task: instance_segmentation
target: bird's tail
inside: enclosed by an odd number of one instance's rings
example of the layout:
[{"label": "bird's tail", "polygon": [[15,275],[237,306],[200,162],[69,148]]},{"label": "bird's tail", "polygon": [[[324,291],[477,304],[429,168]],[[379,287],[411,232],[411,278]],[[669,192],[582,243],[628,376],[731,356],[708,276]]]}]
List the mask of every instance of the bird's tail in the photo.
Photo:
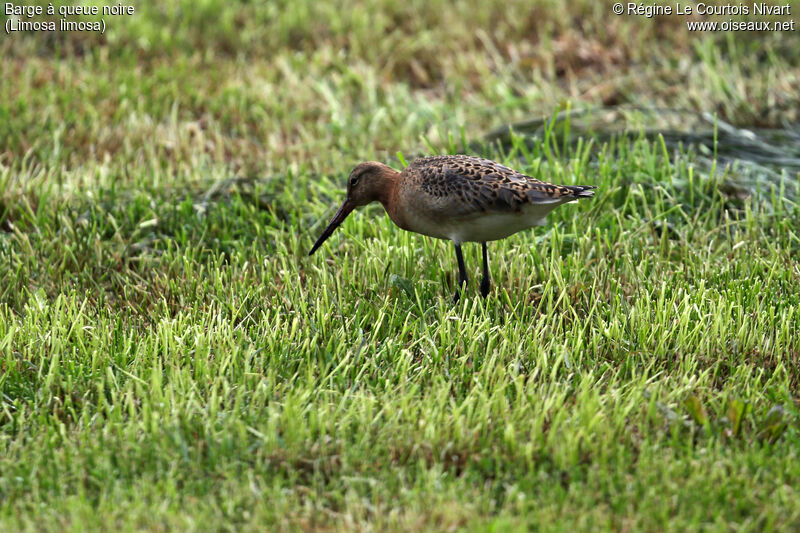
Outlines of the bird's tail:
[{"label": "bird's tail", "polygon": [[572,196],[576,198],[590,198],[594,196],[595,192],[596,186],[565,186],[572,192]]}]

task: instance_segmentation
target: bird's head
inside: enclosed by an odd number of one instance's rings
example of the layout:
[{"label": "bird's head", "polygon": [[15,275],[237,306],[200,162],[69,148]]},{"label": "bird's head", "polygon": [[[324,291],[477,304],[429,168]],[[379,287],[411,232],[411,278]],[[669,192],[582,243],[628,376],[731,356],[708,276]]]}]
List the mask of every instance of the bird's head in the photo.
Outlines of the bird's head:
[{"label": "bird's head", "polygon": [[369,161],[357,165],[350,173],[347,183],[347,194],[345,200],[312,248],[309,255],[314,253],[356,207],[362,206],[378,200],[385,202],[389,188],[393,186],[395,178],[399,173],[387,165],[379,162]]}]

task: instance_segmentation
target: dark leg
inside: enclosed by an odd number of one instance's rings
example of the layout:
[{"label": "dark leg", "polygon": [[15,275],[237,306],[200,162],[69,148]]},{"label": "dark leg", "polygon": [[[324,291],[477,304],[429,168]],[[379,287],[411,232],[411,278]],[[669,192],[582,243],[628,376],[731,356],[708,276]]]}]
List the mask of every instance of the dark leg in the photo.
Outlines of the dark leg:
[{"label": "dark leg", "polygon": [[483,273],[480,287],[481,295],[485,298],[489,293],[491,284],[488,265],[488,256],[487,243],[483,241],[482,245],[483,265]]},{"label": "dark leg", "polygon": [[455,247],[456,255],[458,263],[459,273],[459,284],[454,295],[454,301],[457,302],[459,298],[459,290],[466,286],[468,282],[468,278],[462,252],[461,245],[458,243],[454,243]]}]

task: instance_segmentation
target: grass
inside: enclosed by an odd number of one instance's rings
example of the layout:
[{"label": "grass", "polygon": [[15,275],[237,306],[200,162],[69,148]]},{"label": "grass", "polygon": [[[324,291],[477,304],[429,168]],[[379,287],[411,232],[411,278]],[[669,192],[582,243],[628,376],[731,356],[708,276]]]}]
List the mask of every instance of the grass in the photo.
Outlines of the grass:
[{"label": "grass", "polygon": [[[767,180],[748,175],[749,195],[742,195],[737,164],[715,158],[719,147],[669,145],[653,132],[576,140],[552,124],[537,135],[507,135],[501,145],[482,143],[483,134],[499,126],[582,106],[642,105],[711,113],[739,128],[786,128],[797,122],[800,59],[791,34],[690,35],[680,19],[652,20],[614,16],[600,3],[553,1],[505,6],[382,1],[377,8],[314,3],[227,6],[211,0],[198,3],[150,3],[131,17],[109,20],[108,34],[3,35],[0,92],[0,522],[1,530],[521,530],[792,530],[800,526],[800,403],[800,214],[797,169],[773,168]],[[375,206],[354,213],[313,258],[306,253],[342,198],[344,176],[358,160],[408,161],[421,154],[465,151],[487,155],[548,181],[598,185],[595,200],[556,209],[547,225],[490,245],[494,290],[485,301],[478,296],[479,246],[464,246],[472,283],[457,306],[450,301],[457,269],[451,245],[401,231]]]}]

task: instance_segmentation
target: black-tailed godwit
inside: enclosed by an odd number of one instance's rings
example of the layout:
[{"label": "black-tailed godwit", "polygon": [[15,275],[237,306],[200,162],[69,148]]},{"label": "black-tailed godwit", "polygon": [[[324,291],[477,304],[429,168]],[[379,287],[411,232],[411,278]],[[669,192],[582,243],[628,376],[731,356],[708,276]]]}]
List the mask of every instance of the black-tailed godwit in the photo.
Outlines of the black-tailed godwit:
[{"label": "black-tailed godwit", "polygon": [[[593,197],[595,186],[567,186],[550,184],[528,176],[491,160],[463,155],[443,155],[416,159],[401,172],[379,162],[364,162],[355,167],[348,178],[346,199],[311,249],[309,255],[313,254],[356,207],[379,201],[395,224],[403,229],[432,237],[449,240],[454,243],[459,272],[459,287],[463,288],[468,282],[461,246],[463,242],[480,242],[482,246],[483,264],[483,275],[480,287],[482,296],[488,295],[490,287],[487,242],[501,239],[532,226],[544,224],[546,215],[561,204]],[[454,297],[458,299],[458,288]]]}]

